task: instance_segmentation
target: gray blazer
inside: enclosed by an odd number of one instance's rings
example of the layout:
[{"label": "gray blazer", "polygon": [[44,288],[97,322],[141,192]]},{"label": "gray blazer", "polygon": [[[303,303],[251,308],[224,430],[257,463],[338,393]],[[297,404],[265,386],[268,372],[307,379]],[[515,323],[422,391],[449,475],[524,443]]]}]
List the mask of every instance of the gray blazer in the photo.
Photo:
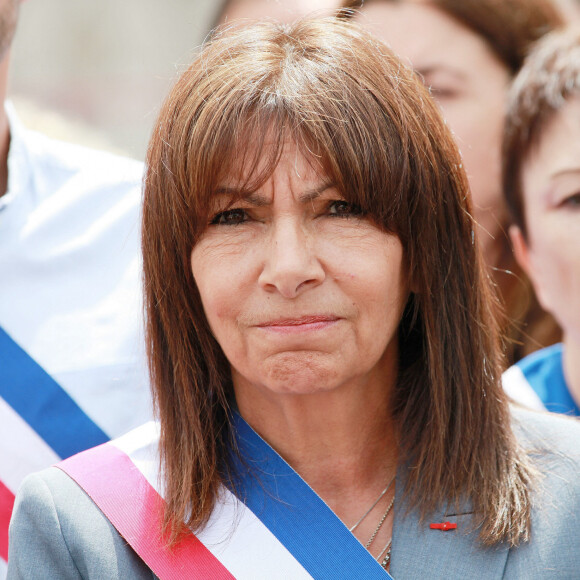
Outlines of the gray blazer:
[{"label": "gray blazer", "polygon": [[[483,548],[477,543],[477,532],[470,530],[471,518],[468,505],[455,516],[442,510],[422,523],[416,511],[407,512],[402,496],[397,495],[393,536],[391,574],[396,580],[439,579],[505,579],[514,580],[580,579],[580,422],[551,415],[517,411],[516,417],[519,440],[525,448],[537,450],[538,465],[544,476],[536,496],[532,520],[532,540],[524,545],[510,549],[506,546]],[[88,578],[99,580],[151,579],[155,577],[81,489],[59,469],[51,468],[27,478],[18,495],[10,531],[8,580],[26,579],[61,580]],[[459,527],[453,531],[430,530],[429,522],[455,521]],[[281,569],[279,578],[287,578]],[[401,468],[398,479],[404,478]]]}]

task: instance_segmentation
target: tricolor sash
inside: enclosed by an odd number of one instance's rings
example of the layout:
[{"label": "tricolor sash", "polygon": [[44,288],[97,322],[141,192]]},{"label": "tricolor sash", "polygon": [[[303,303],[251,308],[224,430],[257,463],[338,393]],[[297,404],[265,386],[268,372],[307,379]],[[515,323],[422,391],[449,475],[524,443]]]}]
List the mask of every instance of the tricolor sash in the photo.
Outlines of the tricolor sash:
[{"label": "tricolor sash", "polygon": [[15,493],[22,479],[30,472],[50,466],[54,462],[88,448],[108,441],[108,437],[84,412],[60,385],[0,327],[0,435],[3,441],[0,459],[0,560],[6,561],[8,556],[8,526],[11,516]]},{"label": "tricolor sash", "polygon": [[310,579],[330,580],[358,578],[382,580],[391,578],[306,482],[237,414],[233,423],[241,460],[234,457],[235,477],[231,484],[223,488],[218,504],[204,529],[187,537],[173,551],[167,549],[160,535],[163,500],[163,493],[158,474],[158,425],[152,422],[118,439],[65,460],[57,466],[81,486],[135,551],[159,578],[230,579],[284,578],[293,580]]}]

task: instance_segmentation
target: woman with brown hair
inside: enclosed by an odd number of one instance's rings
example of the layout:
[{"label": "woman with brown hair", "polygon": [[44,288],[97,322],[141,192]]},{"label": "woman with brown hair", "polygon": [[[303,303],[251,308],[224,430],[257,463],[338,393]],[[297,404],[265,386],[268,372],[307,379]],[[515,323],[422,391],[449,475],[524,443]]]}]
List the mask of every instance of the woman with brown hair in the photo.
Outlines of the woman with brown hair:
[{"label": "woman with brown hair", "polygon": [[540,307],[527,277],[514,258],[507,233],[509,217],[502,194],[501,175],[501,148],[507,93],[511,79],[519,70],[532,43],[544,34],[562,24],[562,18],[551,0],[364,0],[347,0],[343,5],[357,10],[355,17],[389,45],[401,59],[415,69],[440,107],[457,141],[469,180],[477,231],[484,257],[504,303],[506,319],[502,326],[508,363],[513,363],[529,353],[558,341],[562,333],[554,319]]},{"label": "woman with brown hair", "polygon": [[[214,37],[172,90],[159,116],[148,151],[143,217],[143,246],[150,367],[159,422],[29,478],[20,492],[11,529],[9,578],[149,578],[152,570],[160,578],[386,578],[462,578],[478,576],[520,578],[577,572],[580,554],[572,532],[580,504],[579,484],[570,484],[580,460],[572,444],[580,425],[523,412],[512,418],[500,381],[500,356],[494,316],[495,303],[474,239],[467,182],[455,144],[422,84],[386,48],[354,24],[331,19],[299,22],[291,26],[265,24]],[[547,461],[552,468],[539,485],[536,473]]]}]

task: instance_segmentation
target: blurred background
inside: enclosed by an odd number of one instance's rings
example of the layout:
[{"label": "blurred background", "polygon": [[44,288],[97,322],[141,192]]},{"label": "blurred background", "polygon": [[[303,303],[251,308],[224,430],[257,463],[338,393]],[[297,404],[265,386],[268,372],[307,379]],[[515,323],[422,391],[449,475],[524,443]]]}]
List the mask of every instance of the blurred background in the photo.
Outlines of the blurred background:
[{"label": "blurred background", "polygon": [[25,124],[56,137],[124,153],[139,160],[144,157],[149,133],[163,98],[180,70],[191,60],[195,51],[213,25],[222,4],[219,0],[104,0],[28,0],[22,4],[19,23],[12,51],[11,78],[9,94]]},{"label": "blurred background", "polygon": [[[150,131],[162,101],[179,72],[192,60],[197,48],[219,19],[272,17],[289,20],[314,10],[320,13],[338,6],[340,0],[163,0],[97,0],[27,0],[22,3],[20,18],[12,53],[10,96],[27,127],[40,130],[54,137],[126,154],[143,160]],[[567,13],[578,15],[578,0],[559,0]]]},{"label": "blurred background", "polygon": [[229,21],[242,17],[257,19],[263,17],[290,20],[314,10],[320,12],[338,6],[339,0],[102,0],[94,2],[86,0],[27,0],[21,4],[20,18],[12,51],[11,78],[9,94],[24,124],[54,137],[124,154],[143,160],[150,131],[162,101],[178,74],[189,64],[203,40],[220,19]]}]

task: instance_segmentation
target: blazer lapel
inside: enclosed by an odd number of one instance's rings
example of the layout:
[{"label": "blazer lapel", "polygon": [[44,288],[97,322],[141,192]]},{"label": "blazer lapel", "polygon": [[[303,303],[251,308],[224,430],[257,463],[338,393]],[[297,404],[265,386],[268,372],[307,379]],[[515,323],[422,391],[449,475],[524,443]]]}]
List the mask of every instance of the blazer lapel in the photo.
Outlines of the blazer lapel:
[{"label": "blazer lapel", "polygon": [[[419,578],[442,579],[460,578],[464,579],[477,578],[495,579],[502,578],[509,550],[506,544],[490,548],[482,547],[478,540],[478,530],[473,529],[471,509],[469,505],[460,506],[459,510],[438,510],[433,515],[421,522],[419,513],[415,510],[410,510],[403,498],[404,479],[401,474],[402,468],[397,477],[397,485],[393,531],[393,539],[390,572],[395,580],[414,580]],[[439,524],[449,522],[457,525],[457,529],[445,530],[429,528],[431,523]]]}]

